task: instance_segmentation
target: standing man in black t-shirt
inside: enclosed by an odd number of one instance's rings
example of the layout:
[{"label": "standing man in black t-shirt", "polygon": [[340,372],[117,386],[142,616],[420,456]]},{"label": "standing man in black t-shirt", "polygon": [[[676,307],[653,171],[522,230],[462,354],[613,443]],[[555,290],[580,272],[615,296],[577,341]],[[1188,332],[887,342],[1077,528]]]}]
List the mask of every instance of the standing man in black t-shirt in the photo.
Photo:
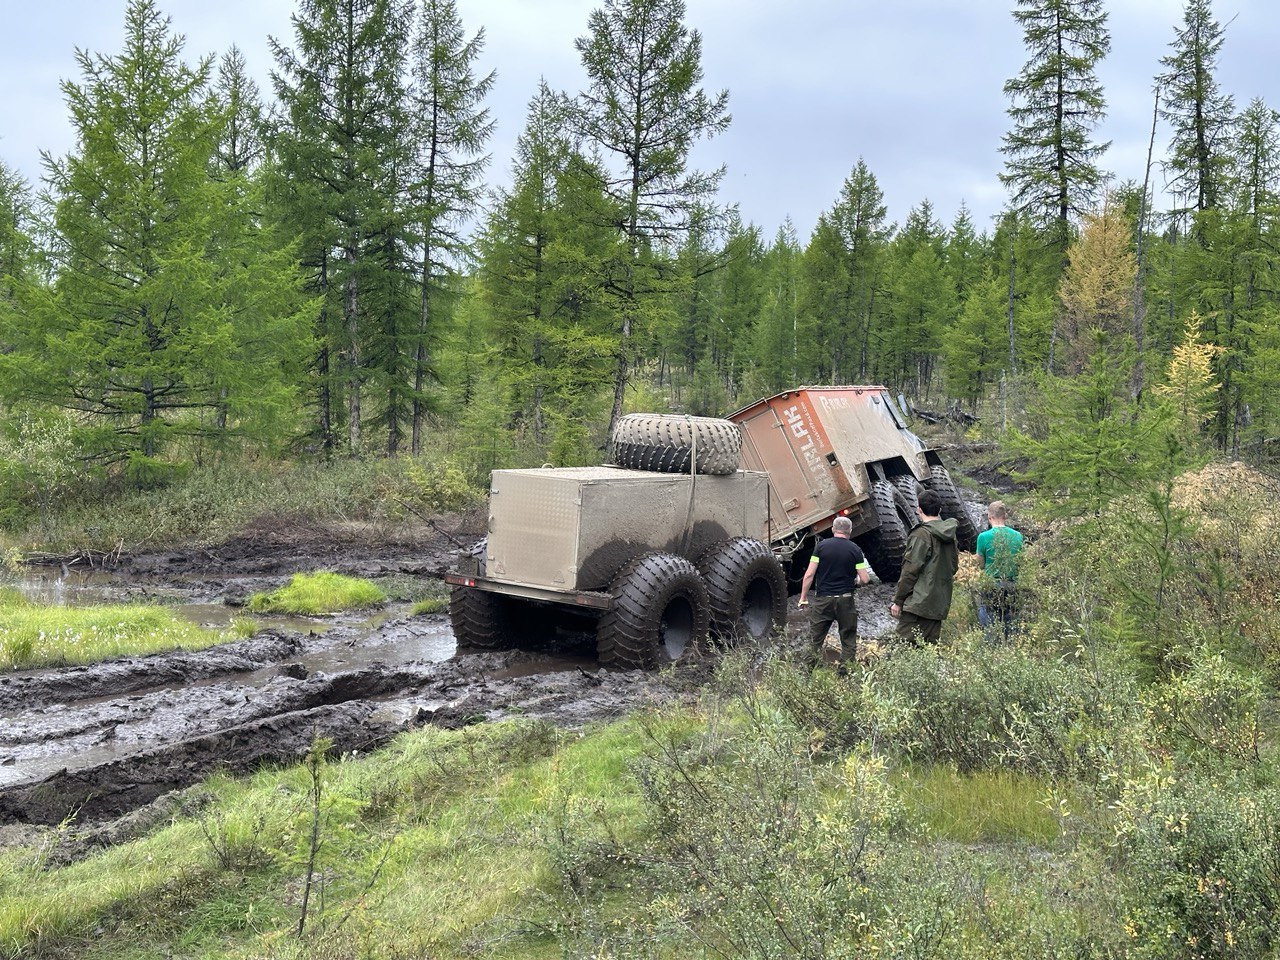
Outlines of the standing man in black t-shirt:
[{"label": "standing man in black t-shirt", "polygon": [[862,550],[851,540],[852,524],[848,517],[840,516],[833,521],[831,538],[819,542],[815,548],[804,576],[799,597],[799,607],[809,605],[808,596],[810,589],[814,589],[815,596],[810,609],[810,638],[817,661],[821,663],[823,644],[832,622],[838,623],[842,648],[842,660],[851,661],[856,657],[857,613],[854,596],[856,585],[869,583],[869,568]]}]

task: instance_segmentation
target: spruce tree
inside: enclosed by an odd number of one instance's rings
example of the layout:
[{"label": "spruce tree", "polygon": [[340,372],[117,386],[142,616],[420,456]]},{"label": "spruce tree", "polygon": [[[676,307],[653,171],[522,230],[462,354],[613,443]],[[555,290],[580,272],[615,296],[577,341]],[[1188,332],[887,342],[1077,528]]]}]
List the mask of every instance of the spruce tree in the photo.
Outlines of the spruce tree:
[{"label": "spruce tree", "polygon": [[589,16],[588,33],[575,42],[588,78],[588,86],[577,98],[574,118],[578,132],[616,164],[607,174],[607,190],[624,212],[619,226],[628,252],[614,281],[618,294],[618,342],[609,430],[620,416],[630,369],[636,358],[635,341],[667,306],[662,301],[668,292],[654,261],[666,246],[675,245],[688,228],[695,208],[712,200],[724,169],[708,173],[688,170],[688,155],[695,141],[723,131],[730,121],[725,90],[710,96],[702,89],[702,43],[700,34],[685,27],[685,0],[607,0]]},{"label": "spruce tree", "polygon": [[1096,142],[1092,136],[1105,114],[1105,96],[1095,71],[1110,49],[1110,36],[1102,0],[1018,0],[1013,15],[1022,28],[1029,57],[1018,76],[1007,81],[1003,89],[1012,102],[1008,112],[1013,127],[1004,135],[1001,151],[1006,158],[1002,181],[1011,192],[1014,209],[1028,212],[1051,229],[1051,241],[1059,260],[1065,258],[1072,218],[1093,208],[1104,175],[1096,163],[1110,144]]}]

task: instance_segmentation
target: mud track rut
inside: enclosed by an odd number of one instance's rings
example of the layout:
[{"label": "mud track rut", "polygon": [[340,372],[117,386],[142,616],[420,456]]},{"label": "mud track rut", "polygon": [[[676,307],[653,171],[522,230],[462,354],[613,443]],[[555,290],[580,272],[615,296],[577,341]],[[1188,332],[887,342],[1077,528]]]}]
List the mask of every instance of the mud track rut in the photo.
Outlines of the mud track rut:
[{"label": "mud track rut", "polygon": [[[330,738],[338,751],[368,750],[403,730],[426,723],[456,727],[513,712],[569,725],[618,716],[644,702],[672,696],[657,677],[640,673],[604,671],[563,657],[516,651],[460,653],[445,661],[379,662],[376,645],[355,669],[309,670],[306,664],[327,645],[347,643],[339,631],[319,638],[274,631],[204,651],[121,659],[97,666],[33,671],[0,679],[0,824],[59,824],[73,817],[79,823],[114,819],[218,771],[242,773],[268,763],[293,761],[305,754],[316,737]],[[383,624],[378,631],[393,637],[417,622],[400,619]]]},{"label": "mud track rut", "polygon": [[[455,651],[446,618],[395,616],[360,634],[339,626],[320,635],[273,629],[207,650],[124,658],[100,664],[0,675],[0,845],[9,834],[24,838],[32,827],[73,821],[82,836],[115,838],[165,808],[171,798],[215,772],[240,773],[301,758],[317,737],[329,738],[341,752],[372,749],[402,731],[426,724],[457,727],[514,713],[571,727],[616,718],[645,705],[679,697],[658,674],[600,669],[591,648],[543,653],[516,651]],[[329,531],[291,531],[283,543],[273,527],[209,551],[126,557],[111,576],[124,601],[168,587],[204,602],[236,602],[253,590],[272,588],[298,570],[335,569],[362,576],[399,575],[438,577],[457,558],[454,544],[407,538],[389,559],[384,540],[363,544],[337,540]],[[860,600],[865,634],[886,632],[887,587],[874,587]],[[792,606],[792,632],[803,632],[803,615]],[[422,652],[424,634],[446,647]]]}]

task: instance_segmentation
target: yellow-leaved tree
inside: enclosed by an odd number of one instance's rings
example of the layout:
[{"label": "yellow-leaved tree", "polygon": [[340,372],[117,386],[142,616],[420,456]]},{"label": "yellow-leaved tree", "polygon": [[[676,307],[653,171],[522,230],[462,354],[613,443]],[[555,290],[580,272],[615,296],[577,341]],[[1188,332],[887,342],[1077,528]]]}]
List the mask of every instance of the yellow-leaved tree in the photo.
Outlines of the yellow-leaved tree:
[{"label": "yellow-leaved tree", "polygon": [[1213,371],[1214,358],[1224,349],[1220,346],[1205,342],[1201,337],[1202,317],[1193,311],[1186,321],[1182,340],[1175,348],[1166,370],[1165,381],[1154,388],[1158,395],[1170,401],[1185,442],[1198,434],[1210,414],[1215,394],[1221,386]]},{"label": "yellow-leaved tree", "polygon": [[1084,215],[1080,236],[1068,251],[1068,264],[1059,287],[1062,314],[1054,336],[1060,344],[1061,369],[1070,374],[1081,374],[1098,341],[1093,331],[1102,331],[1109,343],[1117,347],[1132,331],[1134,312],[1134,291],[1137,263],[1132,248],[1132,231],[1130,222],[1114,198],[1108,197],[1098,213]]}]

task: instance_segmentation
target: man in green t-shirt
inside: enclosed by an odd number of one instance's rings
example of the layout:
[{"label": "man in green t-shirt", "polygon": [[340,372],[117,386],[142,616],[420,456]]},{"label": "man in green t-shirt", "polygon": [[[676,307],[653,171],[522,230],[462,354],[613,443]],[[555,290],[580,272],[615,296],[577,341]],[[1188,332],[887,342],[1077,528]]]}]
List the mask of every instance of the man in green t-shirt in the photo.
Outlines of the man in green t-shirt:
[{"label": "man in green t-shirt", "polygon": [[1019,557],[1024,541],[1022,534],[1008,525],[1008,509],[1002,501],[992,501],[988,508],[989,529],[978,535],[976,548],[983,570],[983,583],[980,590],[978,616],[987,639],[993,639],[995,622],[999,621],[1001,634],[1005,641],[1009,640],[1016,610]]}]

